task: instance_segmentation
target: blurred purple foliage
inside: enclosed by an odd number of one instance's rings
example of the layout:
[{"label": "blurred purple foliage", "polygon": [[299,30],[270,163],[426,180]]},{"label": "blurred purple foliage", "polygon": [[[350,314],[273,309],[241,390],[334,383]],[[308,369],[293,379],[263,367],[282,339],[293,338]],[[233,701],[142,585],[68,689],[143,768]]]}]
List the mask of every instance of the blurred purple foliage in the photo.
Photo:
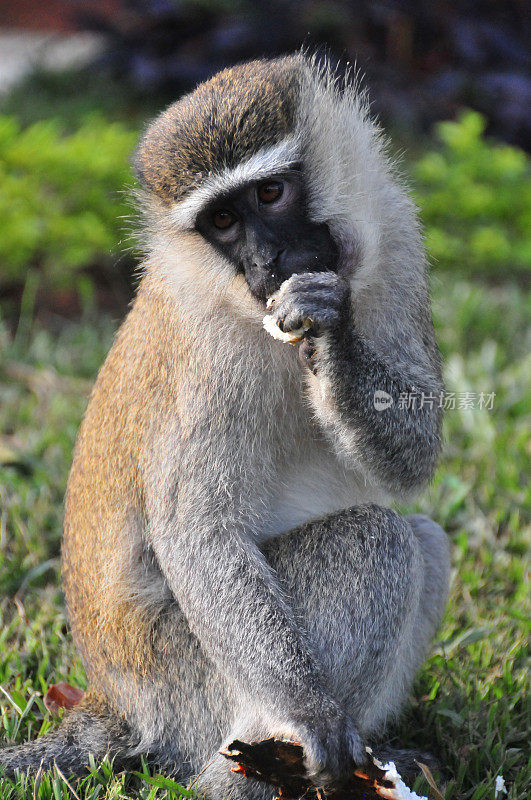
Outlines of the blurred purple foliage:
[{"label": "blurred purple foliage", "polygon": [[530,19],[528,0],[379,0],[209,0],[121,0],[119,12],[108,18],[85,11],[82,24],[108,33],[110,45],[102,64],[120,77],[126,77],[140,93],[170,92],[177,96],[223,67],[246,59],[290,52],[302,45],[340,64],[356,62],[371,89],[374,110],[382,120],[415,134],[428,130],[436,119],[452,117],[464,105],[480,110],[488,120],[488,132],[529,149],[531,137]]}]

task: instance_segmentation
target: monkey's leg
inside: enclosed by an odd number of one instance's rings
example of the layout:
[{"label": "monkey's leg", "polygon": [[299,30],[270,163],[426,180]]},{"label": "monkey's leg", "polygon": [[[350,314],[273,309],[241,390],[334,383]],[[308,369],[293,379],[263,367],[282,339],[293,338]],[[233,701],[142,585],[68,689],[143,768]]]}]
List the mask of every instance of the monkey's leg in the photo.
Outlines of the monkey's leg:
[{"label": "monkey's leg", "polygon": [[114,758],[117,768],[122,763],[129,751],[134,747],[137,739],[123,718],[115,711],[110,708],[104,697],[94,692],[88,691],[79,705],[69,712],[58,729],[33,741],[17,746],[0,749],[0,771],[4,771],[8,777],[14,777],[15,770],[36,772],[42,764],[43,770],[52,767],[55,763],[66,775],[79,774],[85,771],[89,763],[89,754],[93,755],[96,761],[103,759],[107,755]]},{"label": "monkey's leg", "polygon": [[[326,675],[331,692],[357,716],[363,736],[382,732],[385,718],[394,713],[408,691],[416,668],[420,664],[444,605],[448,570],[448,550],[443,530],[425,518],[412,518],[409,524],[392,511],[370,506],[346,510],[303,526],[267,542],[263,548]],[[156,638],[157,673],[135,681],[131,674],[113,696],[112,706],[123,712],[120,717],[101,696],[89,692],[81,705],[73,710],[56,732],[23,746],[0,751],[0,763],[9,770],[52,766],[54,759],[65,773],[80,773],[86,768],[89,752],[97,758],[144,753],[184,780],[201,766],[199,759],[212,761],[197,783],[215,800],[227,797],[260,800],[273,796],[269,788],[230,773],[229,764],[215,751],[230,738],[263,738],[272,734],[259,709],[249,707],[244,698],[236,698],[190,632],[177,606],[162,615]],[[298,666],[286,664],[287,671]]]},{"label": "monkey's leg", "polygon": [[[356,716],[360,731],[365,736],[382,736],[386,721],[396,715],[408,694],[416,671],[424,657],[446,603],[449,568],[449,550],[446,536],[440,527],[426,517],[401,518],[396,512],[375,506],[362,506],[346,510],[307,524],[267,542],[262,550],[276,571],[282,587],[326,672],[326,678],[333,695]],[[271,798],[271,791],[241,777],[232,775],[221,757],[215,757],[198,783],[210,798]],[[254,726],[244,707],[231,733],[236,738],[262,738],[272,733]]]},{"label": "monkey's leg", "polygon": [[266,544],[266,553],[313,644],[318,650],[319,662],[325,666],[335,696],[356,712],[361,733],[366,736],[381,731],[387,720],[395,715],[407,696],[416,671],[422,662],[443,612],[447,596],[449,572],[449,544],[444,530],[430,519],[420,515],[403,519],[394,511],[376,506],[361,506],[339,512],[321,520],[309,523]]}]

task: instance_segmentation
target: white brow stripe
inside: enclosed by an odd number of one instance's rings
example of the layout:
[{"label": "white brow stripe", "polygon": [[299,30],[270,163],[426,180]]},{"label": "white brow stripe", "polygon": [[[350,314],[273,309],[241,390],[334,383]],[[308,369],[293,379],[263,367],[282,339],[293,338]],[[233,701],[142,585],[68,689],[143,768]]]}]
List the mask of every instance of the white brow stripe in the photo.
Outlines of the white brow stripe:
[{"label": "white brow stripe", "polygon": [[299,159],[299,155],[296,137],[291,137],[270,148],[264,148],[253,155],[246,161],[233,168],[227,168],[220,173],[206,179],[204,183],[183,200],[175,204],[171,211],[172,219],[181,227],[190,229],[194,227],[197,215],[208,202],[218,195],[236,190],[246,183],[260,179],[293,166]]}]

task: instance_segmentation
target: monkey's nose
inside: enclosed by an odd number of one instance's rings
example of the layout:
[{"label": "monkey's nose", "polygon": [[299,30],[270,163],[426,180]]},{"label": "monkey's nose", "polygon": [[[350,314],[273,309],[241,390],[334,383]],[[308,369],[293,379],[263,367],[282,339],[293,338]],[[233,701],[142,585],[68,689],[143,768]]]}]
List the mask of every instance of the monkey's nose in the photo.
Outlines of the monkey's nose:
[{"label": "monkey's nose", "polygon": [[284,269],[286,262],[286,255],[288,249],[284,248],[279,250],[274,260],[273,265],[273,270],[277,273],[281,274],[286,270]]},{"label": "monkey's nose", "polygon": [[255,262],[254,266],[263,270],[274,277],[279,277],[282,271],[281,265],[282,257],[286,250],[282,249],[273,254],[269,253],[259,264]]}]

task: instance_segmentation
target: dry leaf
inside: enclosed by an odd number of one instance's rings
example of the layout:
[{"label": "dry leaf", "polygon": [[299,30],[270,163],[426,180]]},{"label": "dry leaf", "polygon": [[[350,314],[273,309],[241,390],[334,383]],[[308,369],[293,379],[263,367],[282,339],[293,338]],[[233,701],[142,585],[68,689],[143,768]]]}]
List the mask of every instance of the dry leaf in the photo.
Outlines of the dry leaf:
[{"label": "dry leaf", "polygon": [[84,695],[83,691],[64,682],[50,685],[44,697],[44,705],[51,714],[57,714],[61,708],[71,709],[81,701]]},{"label": "dry leaf", "polygon": [[428,766],[421,762],[418,761],[416,762],[422,771],[426,780],[431,788],[435,797],[439,800],[444,800],[444,796],[440,791],[436,783],[432,773]]}]

